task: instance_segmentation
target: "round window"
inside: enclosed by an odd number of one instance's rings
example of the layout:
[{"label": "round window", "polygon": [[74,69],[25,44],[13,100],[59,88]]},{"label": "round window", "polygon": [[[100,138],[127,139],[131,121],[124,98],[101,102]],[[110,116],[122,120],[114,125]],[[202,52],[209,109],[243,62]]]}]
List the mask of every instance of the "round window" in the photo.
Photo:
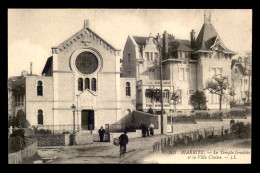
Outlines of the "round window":
[{"label": "round window", "polygon": [[90,74],[94,72],[95,72],[98,67],[98,61],[97,57],[93,54],[89,52],[83,52],[81,53],[77,56],[75,64],[76,64],[76,69],[77,67],[78,71],[84,74]]}]

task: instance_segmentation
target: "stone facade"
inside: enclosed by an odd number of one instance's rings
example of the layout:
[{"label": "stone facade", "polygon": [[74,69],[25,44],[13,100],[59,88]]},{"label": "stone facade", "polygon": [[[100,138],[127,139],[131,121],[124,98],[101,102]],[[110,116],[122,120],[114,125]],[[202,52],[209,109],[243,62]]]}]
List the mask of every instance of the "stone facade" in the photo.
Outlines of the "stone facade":
[{"label": "stone facade", "polygon": [[249,68],[245,66],[245,65],[241,59],[237,60],[239,61],[234,62],[234,64],[232,64],[232,69],[231,76],[232,74],[231,86],[234,91],[235,95],[232,97],[231,98],[232,101],[236,101],[237,104],[244,104],[243,97],[245,100],[245,102],[248,102],[248,97],[246,92],[250,91],[249,92],[249,101],[251,101],[251,95],[252,89],[251,91],[252,83],[252,74],[249,73]]},{"label": "stone facade", "polygon": [[[196,38],[194,29],[190,32],[190,40],[186,40],[176,39],[173,35],[169,34],[165,31],[162,36],[158,35],[154,38],[150,33],[150,37],[145,37],[129,36],[126,42],[123,53],[123,62],[122,66],[123,76],[136,78],[137,90],[136,94],[137,110],[141,110],[148,111],[149,107],[156,111],[161,111],[161,106],[160,102],[151,101],[145,94],[146,90],[150,88],[160,89],[160,54],[157,55],[158,51],[157,47],[158,43],[162,46],[161,54],[162,58],[162,72],[163,92],[164,108],[167,113],[177,110],[180,114],[188,114],[193,113],[193,108],[189,103],[189,97],[197,90],[204,91],[208,100],[207,107],[212,110],[216,110],[219,109],[219,96],[215,94],[211,94],[207,91],[204,90],[207,81],[214,75],[220,74],[228,77],[228,82],[231,83],[231,58],[235,53],[226,47],[211,23],[210,16],[205,16],[204,23],[199,34]],[[179,104],[175,107],[170,99],[173,92],[179,92],[182,98]],[[222,109],[229,109],[230,107],[223,102],[222,103]]]},{"label": "stone facade", "polygon": [[[82,29],[56,47],[52,47],[52,56],[47,60],[41,76],[28,76],[26,79],[26,111],[30,124],[43,128],[49,126],[52,131],[53,127],[57,132],[60,131],[60,127],[69,127],[73,126],[73,120],[72,105],[76,105],[75,112],[75,123],[78,131],[82,131],[94,130],[94,134],[102,126],[107,127],[113,124],[130,123],[131,119],[131,113],[135,108],[135,101],[136,93],[135,89],[136,83],[136,78],[120,78],[120,59],[119,54],[120,50],[116,49],[97,34],[91,30],[87,20],[86,20]],[[130,83],[131,96],[126,96],[126,83]],[[42,94],[38,95],[39,81],[41,85]],[[42,116],[43,122],[38,120]],[[63,129],[66,131],[72,131],[67,129]]]}]

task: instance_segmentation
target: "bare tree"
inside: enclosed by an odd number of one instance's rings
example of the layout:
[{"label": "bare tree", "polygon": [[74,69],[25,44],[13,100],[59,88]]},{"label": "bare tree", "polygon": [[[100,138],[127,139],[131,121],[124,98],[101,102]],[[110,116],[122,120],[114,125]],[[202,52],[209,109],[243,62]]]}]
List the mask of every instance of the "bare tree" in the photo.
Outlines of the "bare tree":
[{"label": "bare tree", "polygon": [[209,80],[208,80],[206,84],[206,88],[205,89],[209,91],[212,95],[213,94],[219,95],[219,110],[221,110],[222,104],[222,100],[224,93],[225,95],[225,90],[228,90],[230,88],[228,80],[228,77],[227,76],[223,76],[219,74],[214,76]]}]

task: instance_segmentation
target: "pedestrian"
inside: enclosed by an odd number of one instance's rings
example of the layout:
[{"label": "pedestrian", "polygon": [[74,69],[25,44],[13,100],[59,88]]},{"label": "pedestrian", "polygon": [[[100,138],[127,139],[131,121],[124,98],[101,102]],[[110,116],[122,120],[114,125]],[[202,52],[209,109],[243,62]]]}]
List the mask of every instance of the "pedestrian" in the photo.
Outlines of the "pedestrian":
[{"label": "pedestrian", "polygon": [[230,124],[230,132],[234,132],[234,128],[235,122],[233,118],[234,117],[231,117]]},{"label": "pedestrian", "polygon": [[147,137],[149,137],[149,125],[148,127],[146,123],[146,129]]},{"label": "pedestrian", "polygon": [[98,131],[100,139],[100,142],[103,142],[104,135],[105,133],[105,129],[104,131],[103,126],[101,126],[101,127]]},{"label": "pedestrian", "polygon": [[149,127],[150,133],[153,137],[154,133],[154,126],[151,121]]},{"label": "pedestrian", "polygon": [[126,136],[127,132],[125,129],[124,134],[121,134],[119,138],[120,142],[119,141],[120,147],[121,150],[122,146],[124,146],[124,154],[126,151],[126,143],[127,145],[129,141],[128,138],[127,134]]},{"label": "pedestrian", "polygon": [[146,135],[146,128],[144,124],[141,124],[142,133],[142,137],[145,137]]}]

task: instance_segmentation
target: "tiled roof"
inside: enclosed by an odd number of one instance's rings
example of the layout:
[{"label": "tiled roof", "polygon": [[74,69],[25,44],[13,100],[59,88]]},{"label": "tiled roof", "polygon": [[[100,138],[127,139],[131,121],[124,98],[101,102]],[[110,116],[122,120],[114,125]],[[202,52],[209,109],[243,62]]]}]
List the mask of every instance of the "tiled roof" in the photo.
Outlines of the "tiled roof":
[{"label": "tiled roof", "polygon": [[240,71],[242,75],[247,76],[248,74],[248,73],[244,67],[243,67],[241,63],[236,63],[235,66],[238,67],[238,68]]},{"label": "tiled roof", "polygon": [[143,47],[146,43],[146,41],[148,38],[148,37],[134,36],[133,37],[135,41],[139,47]]},{"label": "tiled roof", "polygon": [[169,49],[170,53],[172,51],[180,50],[187,51],[193,51],[193,49],[191,49],[190,45],[190,41],[186,40],[175,40],[171,42],[169,42]]},{"label": "tiled roof", "polygon": [[215,29],[211,23],[204,23],[202,27],[196,40],[196,50],[200,50],[211,51],[210,47],[215,43],[217,37],[219,40],[220,44],[224,49],[223,53],[224,52],[234,53],[234,52],[230,50],[225,46]]},{"label": "tiled roof", "polygon": [[14,77],[10,77],[8,80],[8,87],[15,91],[19,91],[24,92],[25,90],[25,77],[23,76],[12,76]]}]

